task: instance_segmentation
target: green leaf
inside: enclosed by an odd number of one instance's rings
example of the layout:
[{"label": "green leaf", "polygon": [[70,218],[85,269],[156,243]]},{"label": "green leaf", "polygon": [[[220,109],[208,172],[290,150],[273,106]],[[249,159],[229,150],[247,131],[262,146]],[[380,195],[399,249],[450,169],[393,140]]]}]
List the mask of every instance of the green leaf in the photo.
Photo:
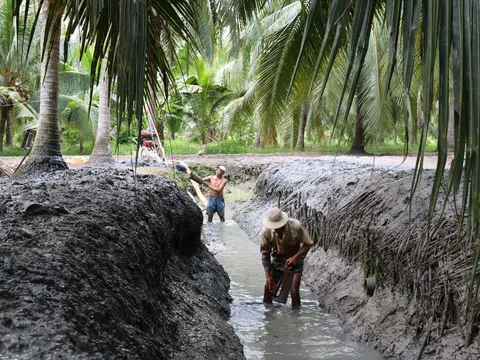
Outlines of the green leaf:
[{"label": "green leaf", "polygon": [[176,133],[180,130],[182,123],[182,118],[181,120],[178,116],[170,114],[166,114],[165,116],[167,120],[167,124],[168,130],[172,133]]}]

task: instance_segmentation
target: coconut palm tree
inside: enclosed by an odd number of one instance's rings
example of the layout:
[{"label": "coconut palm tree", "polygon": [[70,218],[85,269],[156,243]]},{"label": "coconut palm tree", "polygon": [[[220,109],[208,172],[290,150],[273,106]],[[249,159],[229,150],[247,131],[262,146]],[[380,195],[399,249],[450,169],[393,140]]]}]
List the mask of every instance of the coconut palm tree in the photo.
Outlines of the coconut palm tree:
[{"label": "coconut palm tree", "polygon": [[[144,0],[125,2],[120,6],[117,0],[91,0],[87,1],[64,0],[60,1],[42,2],[46,20],[45,33],[49,35],[44,43],[49,45],[45,57],[46,61],[53,70],[57,50],[56,41],[47,40],[55,38],[63,15],[68,19],[69,23],[65,41],[68,42],[76,28],[89,29],[80,33],[84,51],[93,43],[92,78],[98,78],[97,67],[106,52],[107,44],[111,47],[107,71],[112,84],[116,80],[118,107],[120,114],[125,114],[128,121],[134,118],[142,119],[145,88],[165,84],[173,80],[170,71],[169,58],[164,47],[157,40],[160,33],[169,39],[178,38],[193,40],[190,29],[196,29],[195,17],[193,16],[192,3],[188,0],[165,1],[161,0],[150,1]],[[53,126],[53,113],[50,122],[40,120],[36,144],[26,167],[40,168],[34,164],[44,164],[46,169],[65,168],[57,144],[59,139],[58,132],[58,124]],[[30,1],[16,0],[14,14],[18,15],[22,12],[28,11],[31,5]],[[45,86],[45,98],[55,99],[54,93],[47,94],[48,90]],[[49,71],[42,83],[50,82]],[[122,14],[136,14],[136,18],[126,17]],[[141,129],[141,121],[139,121],[139,133]],[[162,78],[156,77],[159,72]]]},{"label": "coconut palm tree", "polygon": [[111,150],[110,134],[111,128],[109,85],[109,78],[105,71],[108,61],[108,57],[104,57],[103,68],[104,68],[102,76],[100,80],[100,84],[98,89],[99,93],[98,116],[98,123],[94,147],[93,151],[89,159],[89,162],[97,164],[106,164],[113,163],[114,161]]},{"label": "coconut palm tree", "polygon": [[[78,139],[80,143],[80,152],[82,155],[84,142],[88,139],[94,137],[92,129],[97,128],[98,112],[98,92],[94,93],[90,98],[90,76],[91,52],[88,51],[83,54],[82,61],[79,61],[79,50],[75,43],[68,44],[75,51],[70,51],[65,62],[61,62],[59,74],[59,84],[58,107],[59,118],[61,126],[72,127],[72,126],[78,130]],[[30,93],[31,103],[23,103],[15,99],[13,112],[12,113],[15,118],[24,120],[27,122],[23,128],[24,132],[24,143],[26,140],[26,136],[30,133],[38,130],[39,118],[39,102],[41,94],[40,91],[34,91]]]},{"label": "coconut palm tree", "polygon": [[[24,101],[21,97],[26,93],[26,89],[33,83],[38,74],[37,68],[39,63],[39,58],[37,48],[38,43],[36,35],[33,39],[32,50],[28,54],[25,48],[20,45],[25,34],[29,34],[32,27],[32,13],[26,13],[26,21],[20,18],[22,25],[16,28],[14,24],[13,7],[13,0],[6,0],[0,4],[0,87],[4,87],[17,92],[22,95],[19,100]],[[0,151],[3,151],[3,140],[5,134],[5,143],[8,147],[12,145],[12,123],[13,119],[11,114],[14,104],[12,100],[15,96],[7,94],[2,104],[2,108],[0,120]]]},{"label": "coconut palm tree", "polygon": [[[40,84],[40,107],[38,128],[31,154],[25,165],[23,171],[47,171],[62,170],[68,168],[62,157],[60,149],[60,136],[58,106],[59,84],[59,70],[61,23],[61,17],[63,13],[63,5],[58,2],[50,2],[50,0],[45,0],[42,6],[42,19],[43,23],[42,32],[42,44],[48,56],[44,56],[41,63]],[[50,25],[48,15],[51,10],[50,4],[57,9],[56,15]]]},{"label": "coconut palm tree", "polygon": [[217,75],[217,67],[202,59],[197,59],[194,66],[195,74],[179,84],[178,91],[184,99],[185,109],[183,112],[184,118],[191,126],[191,128],[195,135],[199,137],[202,145],[214,139],[216,135],[218,120],[218,112],[219,108],[225,105],[231,98],[231,93],[221,82]]},{"label": "coconut palm tree", "polygon": [[[478,273],[480,254],[480,210],[478,206],[480,190],[480,164],[477,159],[480,148],[478,119],[480,112],[480,65],[478,53],[480,42],[480,2],[471,0],[424,0],[385,0],[381,1],[367,0],[339,0],[323,1],[311,0],[307,18],[303,27],[304,41],[298,54],[294,74],[302,64],[305,54],[311,54],[311,50],[305,45],[312,37],[326,44],[331,43],[329,56],[325,50],[329,48],[324,46],[315,54],[317,67],[311,78],[312,88],[320,73],[325,83],[331,74],[331,67],[319,72],[321,63],[333,63],[341,47],[348,46],[348,66],[340,102],[350,109],[355,99],[357,85],[361,79],[361,73],[369,47],[369,39],[372,29],[373,20],[376,15],[386,20],[389,36],[388,62],[380,102],[386,102],[400,51],[403,57],[402,70],[404,96],[416,96],[410,93],[415,61],[415,46],[420,28],[422,43],[422,65],[423,69],[422,102],[424,122],[419,143],[419,153],[412,188],[413,193],[421,178],[424,152],[429,131],[429,120],[434,110],[434,84],[435,72],[439,77],[438,94],[439,98],[438,123],[438,161],[430,206],[429,215],[433,216],[445,171],[447,157],[450,90],[450,74],[454,80],[453,94],[454,98],[455,136],[456,142],[447,193],[462,191],[464,200],[460,213],[466,212],[467,245],[472,246],[474,254],[471,280],[468,287],[469,299],[467,310],[469,321],[467,343],[472,341],[475,322],[480,309],[480,277]],[[310,31],[317,9],[328,5],[328,21],[324,32],[318,37]]]},{"label": "coconut palm tree", "polygon": [[[303,22],[306,17],[306,9],[301,1],[288,1],[280,3],[275,1],[270,1],[265,4],[264,18],[253,20],[245,29],[244,36],[239,41],[243,43],[246,51],[242,52],[242,61],[249,69],[244,78],[247,85],[242,92],[243,96],[232,101],[226,108],[222,115],[226,124],[233,124],[236,119],[246,116],[253,117],[257,131],[257,138],[253,146],[262,146],[266,141],[276,145],[279,131],[285,133],[284,140],[299,148],[303,148],[304,132],[310,107],[308,98],[311,100],[308,90],[304,87],[305,79],[297,80],[289,98],[289,87],[288,74],[294,67],[296,58],[302,39],[301,31]],[[323,22],[320,15],[317,19],[319,25]],[[294,121],[297,125],[292,127]]]}]

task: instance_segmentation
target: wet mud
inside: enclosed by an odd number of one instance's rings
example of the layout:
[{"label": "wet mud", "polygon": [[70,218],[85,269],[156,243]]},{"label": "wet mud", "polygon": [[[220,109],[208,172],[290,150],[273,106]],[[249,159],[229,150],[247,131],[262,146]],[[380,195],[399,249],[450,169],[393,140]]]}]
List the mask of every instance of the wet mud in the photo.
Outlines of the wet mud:
[{"label": "wet mud", "polygon": [[202,216],[197,206],[181,193],[174,182],[149,175],[140,175],[135,178],[128,171],[116,169],[102,170],[85,168],[32,177],[0,180],[0,358],[24,359],[244,359],[243,348],[229,323],[229,277],[201,241]]},{"label": "wet mud", "polygon": [[[471,252],[457,247],[455,232],[458,227],[452,201],[447,204],[444,220],[427,236],[427,213],[434,174],[434,170],[426,170],[411,203],[411,218],[409,212],[412,170],[381,166],[372,167],[353,160],[338,161],[317,159],[304,159],[271,166],[258,178],[254,197],[246,203],[234,218],[248,235],[259,242],[263,217],[268,208],[279,205],[291,216],[300,220],[307,227],[316,244],[307,256],[303,281],[317,296],[322,307],[341,318],[344,328],[353,339],[369,342],[387,358],[406,359],[480,359],[479,335],[475,332],[471,346],[465,346],[465,282],[462,275],[471,262]],[[364,279],[373,274],[379,280],[373,296],[367,296],[364,286]]]}]

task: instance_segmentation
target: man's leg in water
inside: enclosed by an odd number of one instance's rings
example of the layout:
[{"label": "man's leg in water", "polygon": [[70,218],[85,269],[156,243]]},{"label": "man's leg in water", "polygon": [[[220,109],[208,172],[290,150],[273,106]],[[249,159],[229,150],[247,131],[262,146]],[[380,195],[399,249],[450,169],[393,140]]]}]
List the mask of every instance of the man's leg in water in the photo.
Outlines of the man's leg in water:
[{"label": "man's leg in water", "polygon": [[299,290],[301,281],[302,273],[303,272],[296,272],[298,273],[294,273],[294,277],[292,285],[290,291],[290,293],[292,301],[292,307],[300,306],[301,302],[300,297],[300,292]]},{"label": "man's leg in water", "polygon": [[208,200],[207,210],[208,220],[210,223],[213,221],[213,217],[216,211],[217,211],[216,206],[216,197],[210,196]]},{"label": "man's leg in water", "polygon": [[265,285],[263,302],[267,304],[271,304],[273,299],[273,293],[275,290],[282,275],[275,272],[276,273],[272,274],[272,278],[270,283],[267,281]]},{"label": "man's leg in water", "polygon": [[220,198],[220,195],[217,199],[217,209],[219,217],[221,222],[225,222],[225,205],[224,198],[222,195]]}]

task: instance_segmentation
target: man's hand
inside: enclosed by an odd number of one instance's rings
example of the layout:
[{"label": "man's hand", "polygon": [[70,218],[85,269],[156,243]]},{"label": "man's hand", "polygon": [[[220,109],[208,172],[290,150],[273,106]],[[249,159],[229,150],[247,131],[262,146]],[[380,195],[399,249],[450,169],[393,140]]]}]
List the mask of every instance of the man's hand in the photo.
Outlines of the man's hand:
[{"label": "man's hand", "polygon": [[286,260],[285,266],[290,269],[294,267],[297,264],[298,260],[297,256],[295,255]]}]

